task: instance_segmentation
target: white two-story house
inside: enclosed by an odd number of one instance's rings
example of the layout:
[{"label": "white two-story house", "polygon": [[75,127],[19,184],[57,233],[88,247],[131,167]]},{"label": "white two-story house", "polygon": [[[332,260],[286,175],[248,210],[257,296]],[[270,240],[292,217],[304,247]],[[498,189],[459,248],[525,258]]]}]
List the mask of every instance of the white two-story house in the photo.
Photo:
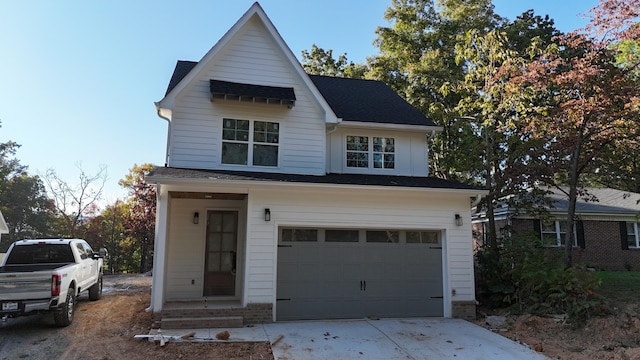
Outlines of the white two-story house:
[{"label": "white two-story house", "polygon": [[156,103],[158,115],[168,123],[166,166],[155,168],[146,181],[157,186],[158,200],[151,309],[164,326],[177,319],[192,328],[196,319],[211,319],[207,326],[215,326],[217,317],[237,325],[281,320],[420,316],[475,317],[475,303],[470,204],[483,191],[461,184],[428,176],[428,140],[441,129],[382,82],[308,75],[258,3],[254,4],[199,62],[178,61],[164,98]]}]

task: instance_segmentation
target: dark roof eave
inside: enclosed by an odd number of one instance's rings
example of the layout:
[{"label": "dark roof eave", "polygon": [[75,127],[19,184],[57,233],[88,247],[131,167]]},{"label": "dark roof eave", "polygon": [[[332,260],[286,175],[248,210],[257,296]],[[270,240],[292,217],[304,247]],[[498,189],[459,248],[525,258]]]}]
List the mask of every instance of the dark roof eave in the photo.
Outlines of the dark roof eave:
[{"label": "dark roof eave", "polygon": [[464,191],[474,195],[483,194],[486,190],[453,181],[429,177],[392,176],[382,175],[334,174],[328,174],[323,176],[311,175],[233,171],[191,169],[161,167],[157,167],[149,174],[148,179],[159,183],[200,182],[218,181],[223,182],[259,182],[267,184],[297,185],[352,186],[391,187],[414,189],[430,189],[444,191]]}]

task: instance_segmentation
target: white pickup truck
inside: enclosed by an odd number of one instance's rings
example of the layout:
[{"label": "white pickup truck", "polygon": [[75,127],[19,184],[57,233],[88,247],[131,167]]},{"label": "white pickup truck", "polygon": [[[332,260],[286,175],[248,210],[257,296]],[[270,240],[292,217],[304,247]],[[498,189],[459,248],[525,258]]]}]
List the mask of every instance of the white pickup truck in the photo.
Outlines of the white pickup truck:
[{"label": "white pickup truck", "polygon": [[16,241],[11,245],[0,268],[0,318],[15,317],[36,314],[42,312],[52,312],[57,326],[68,326],[73,320],[76,297],[84,290],[88,290],[90,300],[94,301],[102,297],[103,251],[99,253],[94,252],[87,242],[81,239],[37,239]]}]

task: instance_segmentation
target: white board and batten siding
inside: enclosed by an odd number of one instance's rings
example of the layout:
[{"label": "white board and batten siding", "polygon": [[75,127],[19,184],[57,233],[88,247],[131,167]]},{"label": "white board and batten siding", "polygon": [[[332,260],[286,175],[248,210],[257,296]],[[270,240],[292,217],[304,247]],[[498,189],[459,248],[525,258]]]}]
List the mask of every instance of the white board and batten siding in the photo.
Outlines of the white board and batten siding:
[{"label": "white board and batten siding", "polygon": [[[407,191],[390,189],[378,190],[339,189],[320,191],[309,188],[303,189],[271,189],[267,191],[250,190],[248,209],[248,238],[246,274],[247,278],[244,302],[262,302],[275,303],[275,293],[277,258],[278,227],[309,227],[342,229],[417,230],[441,230],[443,242],[443,279],[444,316],[451,317],[451,301],[475,301],[472,252],[470,237],[470,224],[456,227],[454,219],[456,212],[464,218],[469,218],[469,197],[455,193]],[[270,208],[271,221],[264,222],[264,208]]]},{"label": "white board and batten siding", "polygon": [[[172,115],[169,156],[169,166],[186,168],[240,170],[321,175],[325,173],[325,114],[298,74],[259,20],[254,17],[219,51],[194,81],[187,85],[177,96]],[[279,167],[258,167],[221,164],[222,120],[226,117],[237,119],[276,122],[280,124],[279,145]],[[294,108],[276,105],[240,103],[218,100],[211,102],[209,79],[260,85],[295,88],[296,102]]]},{"label": "white board and batten siding", "polygon": [[[336,131],[330,134],[330,138],[327,144],[327,167],[330,173],[357,173],[409,176],[428,176],[428,163],[426,133],[419,131],[408,131],[376,130],[357,128],[339,128]],[[350,168],[346,166],[346,144],[347,136],[385,137],[394,139],[395,149],[395,165],[393,169],[380,169]]]}]

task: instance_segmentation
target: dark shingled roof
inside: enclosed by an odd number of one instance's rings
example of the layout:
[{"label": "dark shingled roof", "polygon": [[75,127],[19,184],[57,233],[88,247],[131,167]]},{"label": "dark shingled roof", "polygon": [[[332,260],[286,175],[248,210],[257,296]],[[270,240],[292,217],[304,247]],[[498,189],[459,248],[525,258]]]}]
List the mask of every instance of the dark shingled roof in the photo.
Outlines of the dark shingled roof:
[{"label": "dark shingled roof", "polygon": [[274,173],[235,171],[190,169],[167,167],[155,167],[148,176],[154,176],[177,179],[210,180],[249,181],[272,182],[299,183],[329,184],[402,187],[469,190],[480,190],[479,188],[453,181],[430,177],[395,176],[383,175],[337,174],[328,174],[323,176]]},{"label": "dark shingled roof", "polygon": [[217,94],[247,97],[255,97],[288,100],[296,100],[295,94],[293,88],[278,87],[239,83],[210,79],[210,90],[212,94]]},{"label": "dark shingled roof", "polygon": [[[336,115],[346,121],[407,125],[436,126],[431,120],[426,117],[417,109],[408,103],[382,81],[310,75],[311,79]],[[167,89],[166,95],[196,66],[198,62],[186,61],[178,61],[175,68]]]},{"label": "dark shingled roof", "polygon": [[431,120],[427,118],[417,109],[407,102],[382,81],[310,75],[311,79],[336,115],[346,121],[429,126],[437,126]]},{"label": "dark shingled roof", "polygon": [[197,62],[189,61],[185,61],[179,60],[176,64],[175,68],[169,83],[165,96],[193,69],[197,64]]}]

